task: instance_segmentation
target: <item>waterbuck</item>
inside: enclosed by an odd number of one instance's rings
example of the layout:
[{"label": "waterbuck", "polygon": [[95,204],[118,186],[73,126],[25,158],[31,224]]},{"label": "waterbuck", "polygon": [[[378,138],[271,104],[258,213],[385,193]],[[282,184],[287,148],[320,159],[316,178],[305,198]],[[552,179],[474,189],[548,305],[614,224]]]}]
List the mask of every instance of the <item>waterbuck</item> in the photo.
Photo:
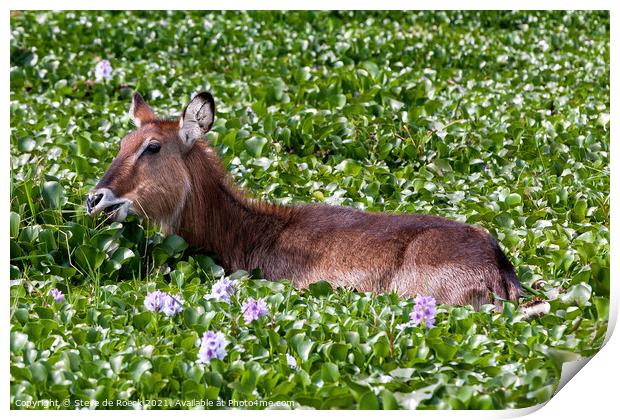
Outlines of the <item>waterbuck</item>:
[{"label": "waterbuck", "polygon": [[134,94],[130,112],[137,129],[122,139],[119,152],[103,177],[89,195],[86,205],[89,214],[105,213],[114,220],[123,221],[129,212],[159,222],[165,233],[181,235],[190,245],[218,254],[226,271],[260,269],[266,279],[290,279],[296,287],[303,288],[316,281],[325,280],[334,286],[353,288],[359,291],[383,292],[396,291],[400,296],[433,295],[439,303],[455,305],[500,303],[502,299],[515,300],[521,295],[521,289],[513,268],[494,238],[480,228],[444,218],[430,215],[366,212],[351,208],[316,204],[282,206],[250,199],[233,184],[215,150],[204,141],[199,141],[213,126],[216,105],[211,94],[204,92],[195,96],[185,108],[180,119],[170,120],[159,119],[138,93]]}]

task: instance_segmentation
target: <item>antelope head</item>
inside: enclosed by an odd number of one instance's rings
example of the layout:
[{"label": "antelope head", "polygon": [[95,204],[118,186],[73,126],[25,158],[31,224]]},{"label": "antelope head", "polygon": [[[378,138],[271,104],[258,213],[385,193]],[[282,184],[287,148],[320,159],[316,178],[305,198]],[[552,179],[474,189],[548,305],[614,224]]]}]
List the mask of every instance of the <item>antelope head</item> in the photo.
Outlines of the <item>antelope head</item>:
[{"label": "antelope head", "polygon": [[104,213],[112,220],[122,221],[131,213],[158,221],[167,231],[174,230],[191,189],[191,179],[187,156],[195,146],[195,142],[210,130],[213,124],[215,112],[214,99],[210,93],[202,92],[194,97],[185,108],[180,119],[176,120],[159,119],[138,93],[134,94],[129,112],[137,129],[122,138],[119,151],[104,175],[90,193],[86,201],[86,209],[89,215]]}]

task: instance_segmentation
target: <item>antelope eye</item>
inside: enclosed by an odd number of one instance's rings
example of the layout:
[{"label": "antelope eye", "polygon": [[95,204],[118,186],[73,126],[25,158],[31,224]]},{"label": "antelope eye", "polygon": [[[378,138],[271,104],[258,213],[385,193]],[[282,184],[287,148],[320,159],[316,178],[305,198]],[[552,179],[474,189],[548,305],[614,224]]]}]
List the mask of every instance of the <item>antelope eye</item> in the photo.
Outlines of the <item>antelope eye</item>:
[{"label": "antelope eye", "polygon": [[162,146],[158,143],[154,143],[156,142],[149,144],[144,151],[144,154],[154,154],[159,152],[161,147]]}]

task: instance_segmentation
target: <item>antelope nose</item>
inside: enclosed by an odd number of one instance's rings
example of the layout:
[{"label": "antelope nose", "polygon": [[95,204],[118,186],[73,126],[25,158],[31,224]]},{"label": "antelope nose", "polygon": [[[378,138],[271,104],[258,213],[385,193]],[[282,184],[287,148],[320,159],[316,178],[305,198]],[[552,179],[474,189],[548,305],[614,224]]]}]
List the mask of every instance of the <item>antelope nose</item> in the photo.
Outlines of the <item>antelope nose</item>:
[{"label": "antelope nose", "polygon": [[86,205],[88,213],[91,213],[93,209],[94,209],[101,200],[103,198],[103,194],[101,193],[98,193],[94,194],[90,194],[86,201]]}]

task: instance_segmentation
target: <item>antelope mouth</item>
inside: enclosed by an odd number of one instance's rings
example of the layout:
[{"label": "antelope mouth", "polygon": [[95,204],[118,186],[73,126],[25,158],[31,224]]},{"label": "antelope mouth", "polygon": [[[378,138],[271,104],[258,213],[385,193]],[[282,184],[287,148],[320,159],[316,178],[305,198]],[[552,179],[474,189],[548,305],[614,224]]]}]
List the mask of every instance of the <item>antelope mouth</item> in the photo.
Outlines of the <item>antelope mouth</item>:
[{"label": "antelope mouth", "polygon": [[105,207],[97,208],[88,213],[92,216],[101,213],[107,220],[120,222],[124,221],[131,210],[129,201],[124,201],[109,205]]},{"label": "antelope mouth", "polygon": [[123,201],[109,206],[102,209],[101,212],[107,220],[112,221],[121,222],[125,220],[130,211],[130,201]]},{"label": "antelope mouth", "polygon": [[101,212],[105,215],[110,215],[117,211],[123,204],[124,203],[118,203],[113,205],[112,205],[102,209]]},{"label": "antelope mouth", "polygon": [[131,201],[124,198],[118,198],[107,188],[100,189],[90,193],[86,201],[86,211],[90,216],[94,216],[100,213],[104,215],[109,220],[122,222],[131,210]]}]

